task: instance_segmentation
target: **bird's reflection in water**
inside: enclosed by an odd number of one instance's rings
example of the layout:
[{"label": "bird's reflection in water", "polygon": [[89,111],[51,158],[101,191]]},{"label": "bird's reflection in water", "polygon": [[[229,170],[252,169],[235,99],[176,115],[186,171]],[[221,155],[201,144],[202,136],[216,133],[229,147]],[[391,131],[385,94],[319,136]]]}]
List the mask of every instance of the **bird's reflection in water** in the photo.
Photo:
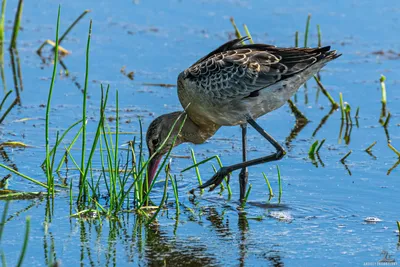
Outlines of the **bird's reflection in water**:
[{"label": "bird's reflection in water", "polygon": [[[258,220],[249,220],[254,216],[249,216],[243,211],[239,211],[236,207],[238,203],[230,202],[223,205],[213,203],[209,206],[204,205],[200,206],[193,205],[190,212],[193,216],[191,221],[185,209],[181,209],[181,214],[172,218],[162,216],[150,225],[146,225],[147,220],[141,216],[126,214],[120,217],[118,221],[111,220],[107,223],[99,224],[97,219],[91,220],[82,220],[78,223],[81,234],[81,262],[90,266],[103,265],[114,265],[121,261],[121,253],[124,259],[136,265],[161,266],[218,266],[222,264],[245,266],[251,264],[256,256],[258,260],[265,260],[264,264],[275,266],[283,266],[279,245],[269,244],[267,236],[263,236],[261,242],[258,236],[251,232],[251,225],[255,223],[263,224],[267,227],[268,216]],[[283,204],[267,204],[260,202],[249,202],[245,211],[250,212],[258,208],[268,211],[289,209]],[[194,227],[191,233],[182,236],[181,231],[188,229],[187,223]],[[209,232],[203,236],[196,232],[196,228],[200,227]],[[252,251],[252,246],[257,246],[258,252]],[[95,239],[95,244],[100,246],[100,249],[92,246]],[[107,243],[103,242],[106,235]],[[96,255],[100,252],[105,256]],[[175,219],[177,223],[170,223]],[[181,229],[181,225],[187,225]],[[123,247],[122,252],[119,246]]]},{"label": "bird's reflection in water", "polygon": [[[271,263],[271,266],[276,267],[283,267],[284,265],[284,263],[280,254],[281,253],[278,249],[274,248],[272,249],[266,253],[265,252],[264,258]],[[276,246],[272,246],[275,247],[279,247],[277,244]]]}]

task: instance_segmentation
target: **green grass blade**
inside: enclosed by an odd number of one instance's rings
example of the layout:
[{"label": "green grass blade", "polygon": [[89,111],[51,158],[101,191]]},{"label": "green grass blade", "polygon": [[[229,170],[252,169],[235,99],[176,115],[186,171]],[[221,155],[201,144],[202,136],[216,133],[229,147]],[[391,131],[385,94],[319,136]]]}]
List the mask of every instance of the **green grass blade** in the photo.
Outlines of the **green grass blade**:
[{"label": "green grass blade", "polygon": [[343,96],[341,92],[339,94],[340,105],[341,115],[341,119],[344,120],[345,120],[345,109],[344,107]]},{"label": "green grass blade", "polygon": [[244,208],[248,200],[248,198],[250,194],[252,188],[252,184],[249,184],[248,190],[247,191],[245,195],[245,197],[241,204],[241,207]]},{"label": "green grass blade", "polygon": [[270,196],[274,196],[273,191],[268,178],[267,177],[265,173],[262,173],[264,177],[264,178],[269,190],[269,194]]},{"label": "green grass blade", "polygon": [[322,146],[326,140],[327,139],[323,139],[317,148],[315,152],[316,153],[318,153]]},{"label": "green grass blade", "polygon": [[58,42],[60,44],[63,40],[68,34],[77,23],[88,13],[92,11],[89,10],[85,10],[73,23],[69,26],[67,30],[63,33]]},{"label": "green grass blade", "polygon": [[167,194],[168,184],[169,174],[169,170],[166,174],[164,189],[163,196],[159,206],[153,215],[148,221],[146,224],[147,225],[149,225],[157,216],[162,207],[165,202]]},{"label": "green grass blade", "polygon": [[48,187],[47,185],[32,178],[17,171],[5,165],[0,163],[0,167],[1,167],[8,170],[9,171],[25,179],[30,181],[47,189],[48,189]]},{"label": "green grass blade", "polygon": [[[198,181],[198,182],[200,186],[202,185],[202,181],[201,176],[199,170],[199,169],[196,165],[195,170],[196,174]],[[197,163],[194,151],[195,150],[191,149],[191,154],[192,160],[195,166]]]},{"label": "green grass blade", "polygon": [[0,111],[1,111],[4,104],[6,100],[12,92],[12,90],[11,90],[9,91],[8,91],[2,100],[2,102],[0,104]]},{"label": "green grass blade", "polygon": [[308,153],[309,155],[309,157],[313,157],[315,153],[315,151],[318,145],[319,141],[317,139],[311,146]]},{"label": "green grass blade", "polygon": [[6,0],[2,0],[1,18],[0,19],[0,48],[1,52],[0,53],[3,54],[4,43],[5,37],[5,26],[4,28],[5,22],[5,18],[6,2],[7,2]]},{"label": "green grass blade", "polygon": [[217,156],[213,156],[209,158],[208,158],[197,163],[186,168],[181,171],[181,173],[185,172],[193,168],[195,168],[203,164],[216,158],[217,158]]},{"label": "green grass blade", "polygon": [[[54,54],[54,63],[53,70],[48,96],[46,108],[46,112],[45,133],[46,157],[46,169],[47,185],[49,185],[54,184],[53,177],[51,173],[50,158],[49,135],[50,112],[50,108],[53,91],[55,79],[57,74],[58,52],[58,39],[59,31],[60,17],[61,7],[59,6],[58,10],[56,32],[56,48]],[[47,187],[49,194],[53,192],[50,191],[54,191],[54,187]]]},{"label": "green grass blade", "polygon": [[[86,53],[85,76],[85,81],[83,93],[82,119],[82,134],[81,167],[81,171],[87,173],[84,168],[85,168],[85,163],[86,141],[86,109],[87,91],[88,87],[89,67],[90,45],[92,29],[92,20],[90,20],[88,36],[87,40]],[[84,190],[82,191],[86,185],[85,177],[81,176],[80,175],[79,187],[80,189],[77,202],[82,202],[82,198],[86,198],[82,194]],[[58,45],[58,40],[56,40],[56,45]],[[55,51],[58,51],[58,47],[56,47]]]},{"label": "green grass blade", "polygon": [[[79,120],[67,128],[63,133],[59,139],[58,142],[55,143],[54,147],[50,150],[49,155],[50,156],[52,156],[54,152],[54,151],[60,144],[63,140],[70,130],[83,121],[81,120]],[[46,158],[41,165],[44,166],[46,162]]]},{"label": "green grass blade", "polygon": [[277,167],[278,179],[278,183],[279,191],[278,200],[279,204],[281,202],[282,192],[283,192],[282,187],[281,175],[279,166],[277,164],[276,168]]},{"label": "green grass blade", "polygon": [[[224,179],[227,187],[228,193],[228,198],[230,199],[232,195],[232,191],[228,180],[226,176]],[[220,168],[224,167],[223,166],[222,162],[218,155],[216,155],[216,158]]]},{"label": "green grass blade", "polygon": [[171,174],[170,176],[171,184],[173,188],[175,201],[176,205],[176,210],[177,214],[180,214],[180,206],[179,199],[178,188],[176,178],[176,176],[175,176],[172,178]]},{"label": "green grass blade", "polygon": [[332,97],[322,84],[318,78],[318,77],[314,75],[315,76],[313,76],[319,87],[324,95],[327,97],[331,104],[334,109],[338,108],[339,106]]},{"label": "green grass blade", "polygon": [[[57,150],[57,146],[56,146],[51,160],[50,173],[52,176],[53,174],[53,170],[55,158]],[[54,178],[51,179],[52,184],[48,186],[54,189]],[[59,131],[57,131],[56,138],[56,143],[58,143],[59,139]],[[52,194],[54,197],[54,190],[52,190]]]},{"label": "green grass blade", "polygon": [[246,24],[243,25],[243,26],[245,30],[247,36],[250,38],[249,41],[251,44],[254,44],[254,42],[248,28]]},{"label": "green grass blade", "polygon": [[[69,145],[67,149],[69,151],[71,150],[73,145],[74,145],[81,134],[82,132],[82,125],[79,130],[74,137]],[[55,172],[59,172],[63,163],[64,163],[66,156],[65,154],[64,154],[59,163],[57,167]]]},{"label": "green grass blade", "polygon": [[[19,31],[22,17],[23,1],[24,0],[19,0],[17,10],[15,17],[13,29],[12,36],[10,44],[10,50],[12,49],[16,49],[16,44]],[[58,33],[57,36],[58,38]],[[60,7],[59,8],[60,10]]]},{"label": "green grass blade", "polygon": [[[115,143],[114,156],[114,169],[115,173],[114,176],[115,178],[120,177],[119,172],[118,152],[119,136],[119,113],[118,108],[119,110],[118,99],[118,90],[116,90],[116,121],[115,119],[116,125]],[[115,180],[114,187],[114,193],[117,194],[117,187],[116,182]],[[120,184],[121,186],[121,182],[120,180]],[[116,198],[117,199],[115,195],[114,198]]]},{"label": "green grass blade", "polygon": [[306,48],[308,44],[309,26],[310,27],[311,14],[309,14],[307,18],[305,31],[304,40],[304,47]]},{"label": "green grass blade", "polygon": [[65,148],[68,155],[72,161],[75,166],[75,168],[79,171],[80,175],[83,175],[83,173],[76,161],[70,152],[67,148]]},{"label": "green grass blade", "polygon": [[239,39],[243,37],[242,36],[237,26],[236,25],[236,24],[233,17],[230,18],[231,23],[234,28],[236,37]]}]

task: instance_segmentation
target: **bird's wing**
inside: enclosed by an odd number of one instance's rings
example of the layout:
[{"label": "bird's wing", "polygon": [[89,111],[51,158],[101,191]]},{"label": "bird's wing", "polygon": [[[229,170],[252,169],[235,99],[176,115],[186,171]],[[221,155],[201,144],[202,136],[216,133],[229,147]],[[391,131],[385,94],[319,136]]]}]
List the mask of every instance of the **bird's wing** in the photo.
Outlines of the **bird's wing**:
[{"label": "bird's wing", "polygon": [[191,90],[198,90],[200,95],[207,95],[208,98],[221,100],[224,99],[253,96],[258,91],[304,70],[319,60],[331,56],[335,56],[334,51],[329,51],[330,47],[316,48],[278,48],[270,45],[260,44],[241,45],[242,39],[236,39],[225,44],[204,57],[198,61],[184,72],[183,78],[188,79],[194,88]]}]

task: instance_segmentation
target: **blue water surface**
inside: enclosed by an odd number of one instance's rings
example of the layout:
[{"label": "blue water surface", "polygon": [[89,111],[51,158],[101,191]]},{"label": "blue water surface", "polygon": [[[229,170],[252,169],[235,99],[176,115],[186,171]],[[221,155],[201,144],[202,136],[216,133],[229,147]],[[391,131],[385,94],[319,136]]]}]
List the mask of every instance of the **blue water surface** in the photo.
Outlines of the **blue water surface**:
[{"label": "blue water surface", "polygon": [[[45,155],[44,125],[45,107],[53,66],[51,60],[43,61],[35,52],[43,41],[54,38],[58,4],[61,5],[61,33],[86,9],[92,10],[71,32],[61,44],[72,53],[62,59],[70,74],[67,78],[59,65],[51,107],[50,141],[54,143],[57,129],[62,131],[81,118],[82,96],[85,74],[85,55],[89,19],[93,20],[88,87],[88,139],[93,138],[100,99],[100,83],[111,85],[109,116],[115,111],[115,93],[118,88],[121,123],[120,146],[139,134],[138,116],[143,119],[144,130],[156,116],[181,109],[175,87],[150,86],[145,84],[176,84],[177,74],[235,35],[229,18],[234,17],[239,29],[246,22],[255,42],[293,47],[295,31],[299,31],[299,43],[303,46],[306,17],[311,14],[309,46],[317,46],[317,23],[321,27],[322,43],[340,51],[343,56],[327,65],[320,74],[323,84],[338,102],[340,91],[345,101],[351,105],[353,121],[349,142],[344,139],[346,124],[340,135],[341,115],[339,110],[333,113],[314,135],[322,119],[329,113],[330,103],[313,80],[300,89],[293,100],[310,121],[296,136],[289,137],[295,126],[295,119],[287,105],[258,119],[259,124],[287,149],[287,156],[279,162],[250,167],[249,179],[252,189],[244,214],[237,209],[239,195],[238,172],[231,176],[232,198],[228,199],[226,189],[221,196],[216,192],[205,192],[193,199],[187,192],[198,185],[196,175],[193,170],[180,174],[181,170],[191,165],[190,148],[194,149],[199,160],[218,154],[225,165],[241,162],[240,127],[225,127],[203,145],[182,145],[173,150],[172,172],[177,175],[181,205],[181,216],[176,217],[171,188],[169,194],[168,209],[160,213],[157,224],[146,226],[132,213],[121,215],[120,221],[103,219],[101,223],[70,218],[69,193],[64,190],[56,196],[53,207],[44,199],[10,201],[1,246],[8,266],[16,266],[22,247],[26,216],[31,216],[31,229],[25,262],[25,266],[43,266],[55,260],[66,266],[162,265],[179,266],[359,266],[381,260],[383,250],[399,261],[397,225],[400,169],[396,168],[386,175],[399,158],[388,146],[387,136],[380,122],[381,106],[380,75],[385,74],[388,100],[387,109],[391,116],[387,129],[392,145],[400,150],[400,37],[400,3],[394,0],[382,1],[247,1],[234,0],[212,1],[42,1],[25,1],[18,47],[23,88],[20,92],[21,104],[14,108],[0,127],[0,141],[23,141],[29,148],[3,148],[2,164],[16,164],[19,171],[44,182],[45,175],[40,167]],[[249,129],[249,158],[256,158],[273,152],[273,148],[254,131]],[[9,186],[10,190],[39,191],[39,187],[13,174]],[[268,202],[268,190],[261,172],[267,175],[277,197],[278,193],[277,164],[280,168],[283,192],[280,204],[276,196]],[[6,47],[8,47],[17,3],[8,0],[6,14]],[[10,54],[5,51],[6,90],[15,89]],[[313,161],[307,156],[311,144],[326,139],[320,151],[320,160]],[[203,180],[207,180],[214,173],[210,163],[199,167]],[[157,204],[161,199],[163,185],[157,184],[152,195]],[[366,217],[378,217],[381,221],[373,224],[365,222]],[[124,65],[126,73],[135,72],[133,81],[120,72]],[[78,173],[69,171],[76,191]],[[372,156],[363,151],[376,140]],[[342,165],[340,159],[351,150],[351,154]],[[77,155],[81,152],[79,142],[72,152]],[[354,117],[357,107],[359,111],[358,127]],[[50,55],[50,47],[44,47],[45,57]],[[9,172],[0,168],[0,176],[4,177]],[[52,210],[51,223],[45,214]],[[0,213],[7,203],[0,201]],[[13,99],[9,99],[5,106],[9,106]]]}]

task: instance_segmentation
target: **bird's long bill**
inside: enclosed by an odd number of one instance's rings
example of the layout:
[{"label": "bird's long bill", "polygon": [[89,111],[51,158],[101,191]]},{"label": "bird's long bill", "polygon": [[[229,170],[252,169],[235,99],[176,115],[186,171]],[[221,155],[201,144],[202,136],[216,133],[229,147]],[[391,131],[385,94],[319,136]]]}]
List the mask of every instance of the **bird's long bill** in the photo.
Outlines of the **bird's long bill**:
[{"label": "bird's long bill", "polygon": [[148,165],[148,187],[146,188],[150,188],[150,184],[151,185],[155,175],[156,175],[156,173],[157,169],[162,157],[161,155],[155,155],[150,161]]}]

